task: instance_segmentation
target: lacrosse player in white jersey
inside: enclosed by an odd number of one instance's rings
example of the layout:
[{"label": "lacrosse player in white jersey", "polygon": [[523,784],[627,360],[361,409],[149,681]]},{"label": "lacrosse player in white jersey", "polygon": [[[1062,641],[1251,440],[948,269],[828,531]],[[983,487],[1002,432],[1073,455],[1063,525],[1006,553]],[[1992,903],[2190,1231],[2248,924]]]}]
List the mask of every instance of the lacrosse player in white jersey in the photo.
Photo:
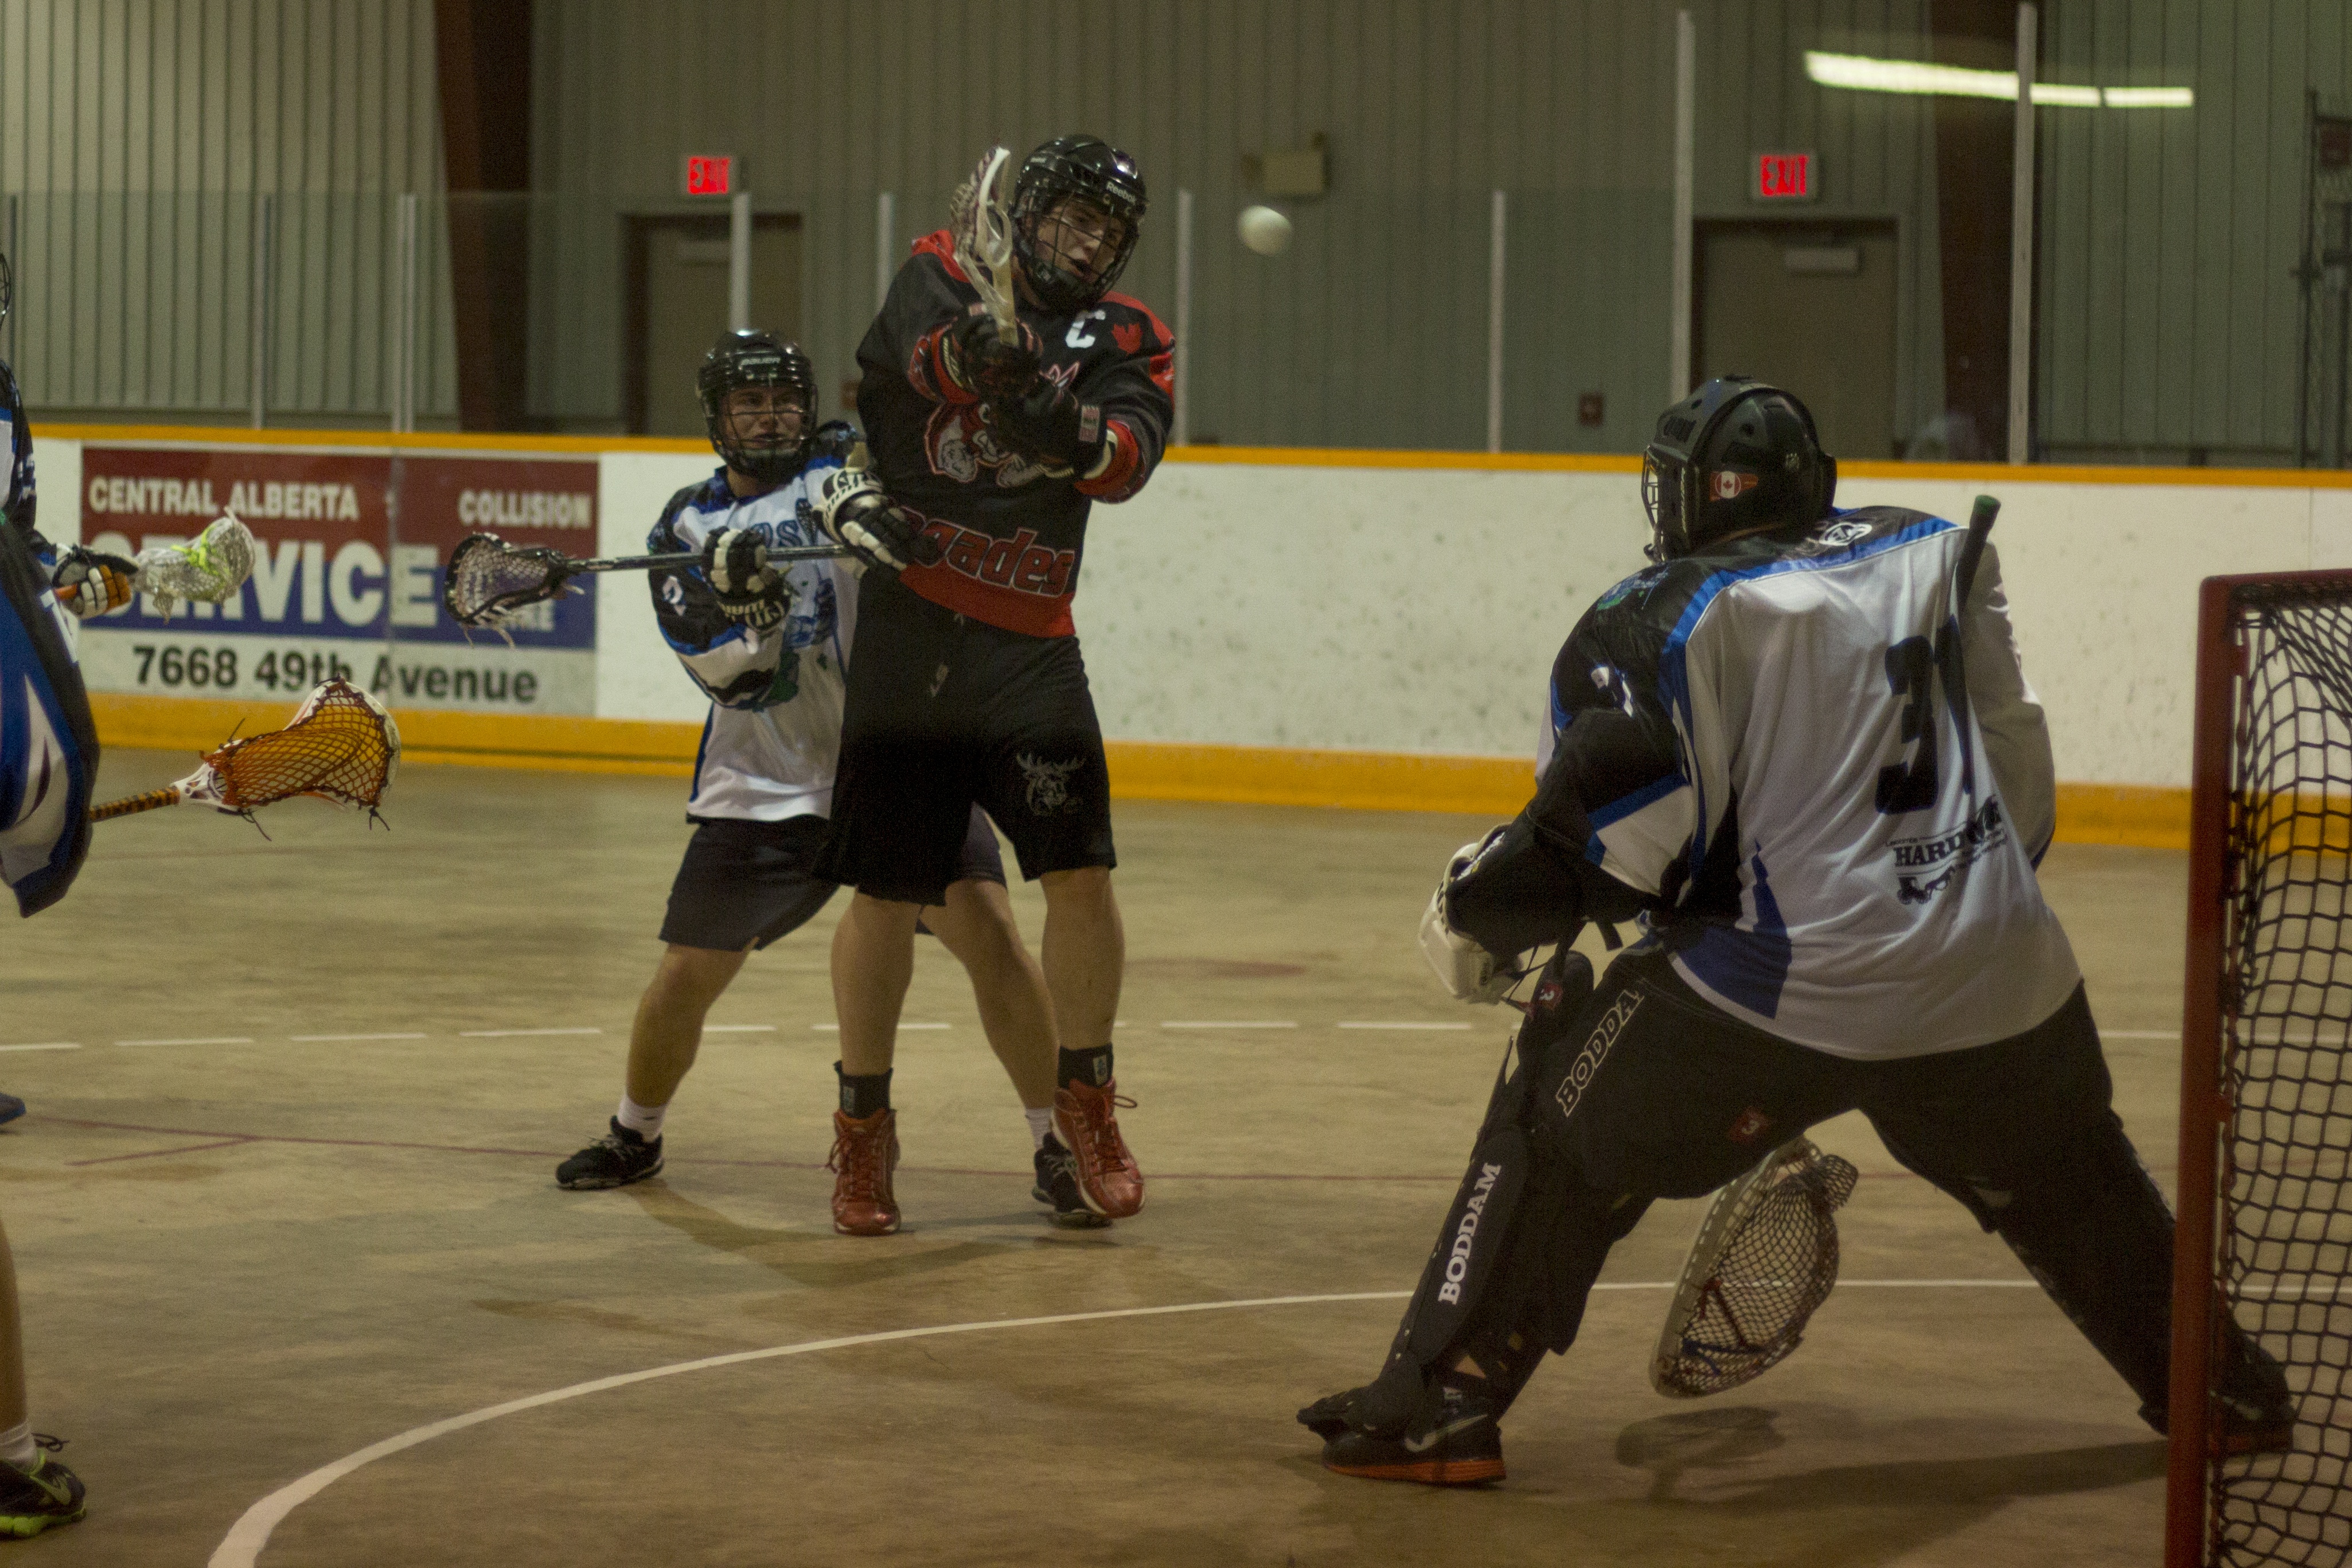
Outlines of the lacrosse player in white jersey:
[{"label": "lacrosse player in white jersey", "polygon": [[[857,440],[847,424],[817,425],[815,378],[802,350],[761,331],[726,333],[707,355],[698,379],[710,438],[724,463],[711,479],[674,495],[649,536],[652,552],[701,552],[698,568],[654,572],[650,586],[662,631],[691,678],[711,699],[687,813],[696,826],[671,891],[661,935],[667,947],[633,1024],[624,1093],[607,1133],[558,1166],[558,1184],[575,1190],[624,1186],[660,1172],[667,1108],[696,1057],[706,1014],[754,952],[812,919],[836,889],[814,870],[825,835],[840,735],[845,663],[850,656],[859,565],[850,558],[766,565],[760,547],[824,543],[808,511],[825,476],[840,468]],[[1024,1103],[1036,1163],[1035,1194],[1063,1226],[1097,1225],[1077,1191],[1070,1156],[1050,1134],[1055,1056],[1049,1002],[1038,964],[1023,945],[1013,918],[995,837],[984,816],[974,810],[955,879],[923,921],[970,972],[983,1027]],[[874,1136],[869,1099],[887,1106],[888,1073],[840,1077],[834,1226],[845,1234],[887,1235],[899,1222],[888,1161],[840,1158],[843,1142]]]},{"label": "lacrosse player in white jersey", "polygon": [[[2172,1220],[2110,1106],[2110,1079],[2070,944],[2035,880],[2054,826],[2053,765],[2042,712],[2020,668],[1995,554],[1947,521],[1890,507],[1832,510],[1835,471],[1801,403],[1784,391],[1736,376],[1710,382],[1661,416],[1643,476],[1654,564],[1601,595],[1570,637],[1552,669],[1548,756],[1528,808],[1453,860],[1424,918],[1423,947],[1457,998],[1498,1001],[1536,949],[1561,944],[1537,981],[1513,1073],[1498,1085],[1460,1193],[1378,1379],[1300,1411],[1340,1473],[1439,1484],[1489,1482],[1504,1475],[1497,1424],[1546,1352],[1568,1350],[1605,1256],[1656,1198],[1706,1194],[1808,1126],[1859,1108],[1897,1160],[1951,1195],[2007,1243],[2141,1400],[2141,1415],[2161,1431],[2167,1417]],[[2238,1451],[2288,1446],[2295,1410],[2274,1361],[2236,1336],[2221,1426]],[[1566,945],[1590,920],[1647,928],[1600,978]]]}]

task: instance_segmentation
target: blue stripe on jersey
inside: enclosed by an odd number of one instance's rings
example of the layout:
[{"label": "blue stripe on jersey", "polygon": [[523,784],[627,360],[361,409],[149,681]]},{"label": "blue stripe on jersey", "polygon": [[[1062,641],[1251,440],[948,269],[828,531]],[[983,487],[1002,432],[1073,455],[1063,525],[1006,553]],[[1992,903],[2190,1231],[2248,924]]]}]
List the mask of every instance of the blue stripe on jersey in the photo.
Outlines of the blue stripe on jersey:
[{"label": "blue stripe on jersey", "polygon": [[1679,954],[1686,968],[1717,994],[1764,1018],[1776,1017],[1780,996],[1793,961],[1793,948],[1759,856],[1751,857],[1754,921],[1752,930],[1710,924],[1703,929],[1698,940]]},{"label": "blue stripe on jersey", "polygon": [[1633,815],[1685,786],[1687,781],[1679,773],[1672,773],[1619,797],[1588,814],[1588,821],[1593,832],[1587,841],[1584,855],[1591,864],[1602,865],[1605,847],[1599,835],[1600,830]]},{"label": "blue stripe on jersey", "polygon": [[[1735,584],[1795,572],[1815,572],[1838,568],[1956,529],[1954,523],[1929,516],[1883,537],[1861,541],[1843,550],[1816,557],[1778,558],[1742,568],[1722,570],[1709,575],[1696,591],[1670,633],[1659,661],[1659,690],[1669,713],[1682,716],[1685,735],[1693,729],[1686,664],[1688,640],[1717,595]],[[1690,769],[1692,784],[1698,796],[1696,826],[1687,857],[1692,876],[1696,879],[1704,860],[1709,817],[1699,770]]]},{"label": "blue stripe on jersey", "polygon": [[730,643],[744,640],[747,635],[745,626],[740,622],[730,622],[720,635],[702,643],[683,641],[672,636],[665,625],[661,629],[665,640],[675,652],[682,656],[705,654]]}]

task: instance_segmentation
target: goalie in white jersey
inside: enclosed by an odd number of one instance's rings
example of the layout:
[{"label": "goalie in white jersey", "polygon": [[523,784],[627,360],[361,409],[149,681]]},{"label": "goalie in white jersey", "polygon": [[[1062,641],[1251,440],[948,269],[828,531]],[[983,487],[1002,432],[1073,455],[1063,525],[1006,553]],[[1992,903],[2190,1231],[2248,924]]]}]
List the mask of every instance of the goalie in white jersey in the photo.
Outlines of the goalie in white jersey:
[{"label": "goalie in white jersey", "polygon": [[[811,920],[836,889],[814,867],[826,835],[841,731],[844,671],[853,638],[858,564],[849,558],[766,565],[760,548],[824,543],[811,512],[823,482],[857,445],[847,424],[817,425],[814,375],[801,350],[761,331],[726,333],[708,354],[698,380],[711,440],[725,463],[709,479],[676,493],[650,533],[650,552],[702,552],[700,567],[656,571],[649,580],[660,628],[688,673],[711,700],[687,809],[695,830],[675,880],[661,935],[667,947],[633,1026],[624,1096],[606,1134],[559,1165],[563,1187],[597,1190],[638,1182],[661,1171],[666,1110],[697,1055],[704,1019],[748,956]],[[996,840],[984,815],[974,809],[954,881],[923,920],[970,972],[984,1030],[1023,1100],[1035,1156],[1035,1194],[1062,1226],[1097,1226],[1076,1189],[1074,1161],[1050,1131],[1055,1039],[1042,974],[1013,923]],[[886,1235],[899,1224],[892,1180],[898,1149],[887,1059],[839,1073],[841,1103],[835,1114],[834,1226],[845,1234]]]},{"label": "goalie in white jersey", "polygon": [[[1456,855],[1424,921],[1423,947],[1459,998],[1498,1001],[1536,948],[1560,944],[1542,973],[1454,1206],[1379,1379],[1299,1412],[1339,1472],[1446,1485],[1503,1476],[1497,1423],[1546,1352],[1568,1349],[1606,1254],[1655,1199],[1708,1194],[1811,1125],[1858,1108],[1896,1159],[1953,1196],[2008,1244],[2164,1426],[2168,1392],[2172,1220],[2110,1107],[2110,1081],[2072,950],[2034,876],[2055,824],[2053,762],[2042,713],[2019,666],[1995,555],[1947,521],[1895,508],[1832,510],[1836,470],[1796,397],[1746,378],[1725,378],[1664,413],[1644,462],[1654,565],[1601,595],[1568,639],[1552,669],[1550,717],[1536,796],[1515,821]],[[2238,1449],[2288,1444],[2294,1411],[2274,1363],[2238,1337],[2222,1427]],[[1567,944],[1591,921],[1646,928],[1601,980]]]}]

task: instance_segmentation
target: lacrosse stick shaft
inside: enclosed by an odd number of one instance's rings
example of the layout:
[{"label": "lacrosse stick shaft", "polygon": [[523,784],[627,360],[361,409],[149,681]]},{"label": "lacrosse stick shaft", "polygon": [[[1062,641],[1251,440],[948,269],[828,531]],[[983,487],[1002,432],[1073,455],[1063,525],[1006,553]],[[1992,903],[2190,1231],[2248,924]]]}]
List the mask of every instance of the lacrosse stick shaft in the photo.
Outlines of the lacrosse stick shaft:
[{"label": "lacrosse stick shaft", "polygon": [[[677,552],[639,556],[566,561],[563,569],[567,574],[693,566],[702,563],[703,556],[698,552]],[[851,553],[845,546],[828,545],[763,547],[762,559],[767,563],[840,558]]]},{"label": "lacrosse stick shaft", "polygon": [[89,814],[89,820],[95,822],[176,805],[184,798],[179,785],[172,785],[91,807]]}]

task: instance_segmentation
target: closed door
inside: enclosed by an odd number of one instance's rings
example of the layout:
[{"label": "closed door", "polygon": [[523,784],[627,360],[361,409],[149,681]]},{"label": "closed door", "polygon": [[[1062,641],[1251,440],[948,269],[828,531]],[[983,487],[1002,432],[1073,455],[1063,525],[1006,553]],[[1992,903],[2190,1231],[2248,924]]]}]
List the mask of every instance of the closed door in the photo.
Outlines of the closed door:
[{"label": "closed door", "polygon": [[1758,377],[1798,395],[1815,416],[1824,447],[1833,456],[1881,459],[1900,455],[1902,434],[1895,428],[1896,237],[1891,225],[1726,224],[1700,226],[1695,353],[1699,380],[1737,374]]},{"label": "closed door", "polygon": [[[633,219],[629,313],[632,344],[627,422],[635,434],[694,437],[706,433],[695,380],[704,355],[729,323],[730,228],[725,216]],[[793,215],[764,215],[754,218],[751,261],[751,324],[797,342],[802,289],[799,218]]]}]

